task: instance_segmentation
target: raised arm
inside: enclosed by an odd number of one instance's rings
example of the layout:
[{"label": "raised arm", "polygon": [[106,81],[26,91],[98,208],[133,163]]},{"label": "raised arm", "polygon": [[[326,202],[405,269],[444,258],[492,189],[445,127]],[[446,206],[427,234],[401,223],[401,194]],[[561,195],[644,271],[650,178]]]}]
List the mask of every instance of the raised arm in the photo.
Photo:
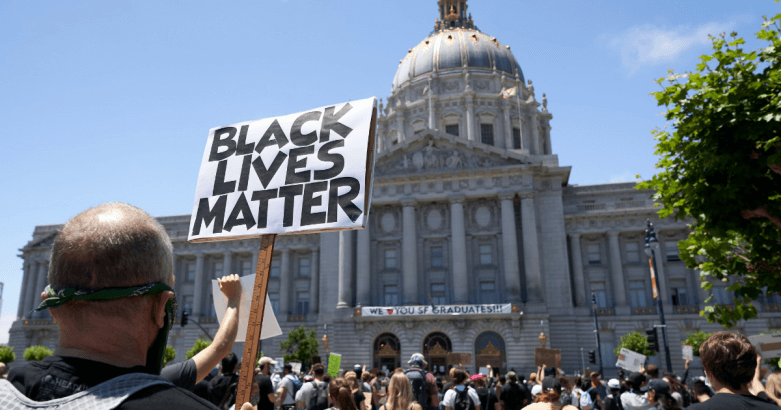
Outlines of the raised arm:
[{"label": "raised arm", "polygon": [[218,281],[221,291],[228,299],[228,303],[227,308],[213,342],[206,348],[193,357],[197,371],[197,376],[196,383],[204,379],[211,370],[218,365],[221,359],[228,355],[231,351],[237,335],[238,329],[238,318],[239,304],[241,297],[241,285],[239,281],[239,276],[234,274],[222,277]]}]

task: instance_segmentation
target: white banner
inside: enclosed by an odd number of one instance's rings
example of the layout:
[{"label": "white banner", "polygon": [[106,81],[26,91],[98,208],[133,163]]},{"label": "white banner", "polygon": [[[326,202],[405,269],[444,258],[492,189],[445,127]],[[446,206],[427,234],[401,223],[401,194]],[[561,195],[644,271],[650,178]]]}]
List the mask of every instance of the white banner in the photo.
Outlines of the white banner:
[{"label": "white banner", "polygon": [[750,336],[748,337],[750,341],[759,352],[763,359],[769,359],[779,357],[781,357],[781,333],[773,333],[771,334],[767,334]]},{"label": "white banner", "polygon": [[[244,276],[239,278],[241,285],[242,292],[239,304],[239,318],[238,331],[235,342],[244,342],[246,338],[246,334],[249,322],[249,315],[251,308],[252,296],[254,288],[255,274]],[[277,321],[270,303],[270,299],[267,296],[264,311],[260,339],[263,340],[283,334]],[[212,291],[217,319],[221,321],[227,309],[228,299],[222,292],[216,279],[212,279]]]},{"label": "white banner", "polygon": [[366,226],[370,206],[372,174],[374,163],[374,136],[376,97],[279,117],[239,123],[210,130],[200,168],[190,224],[188,240],[194,242],[237,239],[295,232],[358,229]]},{"label": "white banner", "polygon": [[512,313],[512,304],[506,304],[467,305],[445,305],[433,307],[429,305],[419,306],[376,307],[362,307],[361,316],[385,316],[389,317],[394,316],[442,315],[479,314],[507,314]]},{"label": "white banner", "polygon": [[641,368],[645,362],[646,356],[636,352],[623,348],[621,348],[619,356],[617,361],[616,366],[630,371],[639,372]]}]

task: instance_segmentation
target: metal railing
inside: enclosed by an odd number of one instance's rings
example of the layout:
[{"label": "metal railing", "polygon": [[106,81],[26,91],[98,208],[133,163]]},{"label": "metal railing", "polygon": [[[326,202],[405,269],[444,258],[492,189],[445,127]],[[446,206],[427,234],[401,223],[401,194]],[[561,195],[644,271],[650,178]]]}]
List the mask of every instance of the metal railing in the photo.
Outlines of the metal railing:
[{"label": "metal railing", "polygon": [[699,306],[697,305],[674,305],[673,308],[673,314],[694,314],[699,313]]},{"label": "metal railing", "polygon": [[631,310],[631,314],[634,315],[654,315],[658,314],[658,312],[656,308],[651,306],[645,306],[641,307],[632,307]]}]

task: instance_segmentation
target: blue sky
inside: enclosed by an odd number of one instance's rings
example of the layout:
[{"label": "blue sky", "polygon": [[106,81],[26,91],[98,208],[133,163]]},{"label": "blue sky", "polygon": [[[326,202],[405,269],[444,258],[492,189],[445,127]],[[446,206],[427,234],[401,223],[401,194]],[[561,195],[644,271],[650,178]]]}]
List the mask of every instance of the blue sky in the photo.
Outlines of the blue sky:
[{"label": "blue sky", "polygon": [[[386,99],[400,59],[431,32],[437,13],[436,0],[397,0],[389,3],[371,0],[310,1],[296,0],[232,1],[70,1],[0,2],[0,119],[4,157],[0,165],[2,195],[0,213],[0,281],[5,282],[0,323],[0,344],[8,340],[7,330],[16,313],[23,269],[18,249],[24,246],[36,225],[62,223],[84,209],[104,202],[121,201],[136,205],[156,216],[190,213],[198,169],[209,128],[373,96]],[[770,0],[730,1],[713,0],[587,1],[468,0],[476,26],[510,46],[527,79],[533,80],[538,98],[546,92],[552,115],[552,144],[561,164],[572,166],[570,184],[591,184],[647,178],[655,173],[651,130],[666,124],[650,92],[660,90],[654,81],[670,70],[693,70],[698,56],[710,50],[707,34],[736,30],[752,44],[763,16],[781,13],[781,5]]]}]

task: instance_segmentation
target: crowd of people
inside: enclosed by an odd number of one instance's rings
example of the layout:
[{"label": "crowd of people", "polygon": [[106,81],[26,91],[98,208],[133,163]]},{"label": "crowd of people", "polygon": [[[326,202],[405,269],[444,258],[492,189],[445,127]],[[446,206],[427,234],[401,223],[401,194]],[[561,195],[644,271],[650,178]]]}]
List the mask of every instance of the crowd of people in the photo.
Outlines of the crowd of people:
[{"label": "crowd of people", "polygon": [[[213,343],[187,361],[163,367],[168,334],[173,324],[177,308],[174,285],[172,244],[163,227],[143,210],[126,204],[110,203],[86,210],[66,223],[53,242],[47,287],[37,310],[48,309],[58,326],[59,344],[53,356],[12,369],[5,375],[5,366],[0,363],[0,402],[4,409],[41,409],[143,410],[208,409],[235,410],[241,364],[231,351],[237,332],[241,286],[237,274],[218,279],[220,289],[229,301]],[[781,373],[764,374],[761,357],[745,336],[728,332],[716,332],[699,347],[705,378],[688,381],[688,361],[682,377],[671,374],[660,374],[655,365],[605,381],[600,374],[592,373],[586,378],[568,378],[559,370],[542,366],[527,379],[512,370],[505,373],[472,374],[462,366],[453,367],[444,379],[428,372],[423,354],[413,354],[407,367],[385,372],[359,365],[333,379],[319,363],[297,375],[290,364],[280,366],[270,357],[259,358],[251,385],[251,400],[242,404],[240,410],[564,410],[663,410],[778,409],[781,405]]]}]

